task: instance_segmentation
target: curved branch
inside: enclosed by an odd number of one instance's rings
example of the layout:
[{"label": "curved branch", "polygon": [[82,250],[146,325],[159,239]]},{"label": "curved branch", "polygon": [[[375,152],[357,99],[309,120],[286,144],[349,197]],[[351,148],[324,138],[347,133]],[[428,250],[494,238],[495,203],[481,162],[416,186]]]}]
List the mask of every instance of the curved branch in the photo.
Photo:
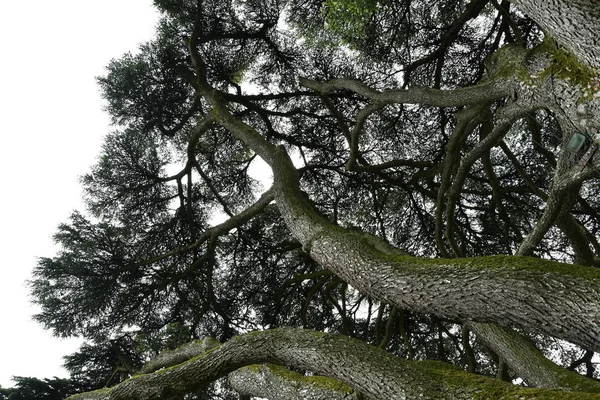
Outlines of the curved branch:
[{"label": "curved branch", "polygon": [[[415,362],[407,361],[361,341],[344,336],[299,329],[281,328],[237,336],[226,343],[186,362],[157,372],[133,377],[112,388],[70,397],[69,400],[103,399],[120,400],[142,400],[162,398],[190,392],[243,366],[261,363],[271,363],[305,369],[332,378],[356,389],[370,397],[381,400],[409,398],[437,399],[442,392],[447,398],[462,399],[492,398],[499,399],[512,399],[520,397],[531,399],[558,397],[565,399],[581,399],[581,393],[574,393],[524,388],[490,378],[476,376],[441,362]],[[587,399],[600,399],[600,394],[586,393]],[[336,383],[337,387],[346,392],[347,387]]]},{"label": "curved branch", "polygon": [[363,396],[350,387],[336,380],[320,376],[305,376],[287,369],[283,367],[271,364],[263,364],[244,367],[232,372],[228,376],[229,383],[239,393],[272,400],[364,400]]},{"label": "curved branch", "polygon": [[578,58],[600,72],[600,46],[598,42],[598,32],[600,28],[600,3],[593,0],[555,0],[551,1],[541,0],[510,0],[550,33],[557,41],[575,54]]},{"label": "curved branch", "polygon": [[208,337],[202,340],[193,341],[185,344],[173,350],[167,350],[162,352],[156,357],[144,364],[140,371],[141,374],[145,374],[157,371],[158,370],[180,364],[192,358],[200,355],[220,345],[220,344],[215,338]]},{"label": "curved branch", "polygon": [[195,149],[201,137],[206,131],[212,127],[215,121],[213,116],[209,114],[202,117],[202,120],[199,121],[194,128],[189,139],[187,150],[187,162],[183,169],[175,175],[169,177],[161,178],[160,181],[163,182],[182,179],[185,175],[189,173],[195,162]]},{"label": "curved branch", "polygon": [[359,147],[359,137],[362,132],[364,124],[370,115],[382,109],[385,105],[381,103],[374,103],[366,106],[360,110],[356,118],[356,122],[354,127],[351,131],[346,123],[343,115],[334,105],[329,99],[328,97],[323,95],[322,99],[327,108],[336,119],[350,148],[349,157],[346,167],[347,171],[353,171],[360,168],[357,164],[357,159],[363,164],[367,164],[360,154]]},{"label": "curved branch", "polygon": [[437,195],[436,206],[436,222],[435,231],[436,243],[438,250],[443,257],[449,257],[444,242],[442,229],[443,227],[443,218],[445,207],[447,190],[451,183],[451,178],[460,164],[460,151],[464,144],[467,137],[476,127],[488,113],[484,112],[485,106],[472,106],[464,109],[456,114],[456,126],[448,142],[445,147],[445,156],[441,173],[441,180]]},{"label": "curved branch", "polygon": [[[363,236],[341,228],[325,219],[313,206],[300,189],[298,173],[285,149],[270,143],[257,131],[231,114],[217,91],[204,84],[198,86],[201,93],[213,107],[213,112],[219,123],[266,161],[273,170],[275,200],[286,226],[314,260],[363,293],[406,310],[429,313],[442,317],[514,325],[567,340],[593,350],[600,348],[600,271],[592,269],[532,258],[506,256],[434,260],[382,252],[365,240]],[[380,93],[357,81],[342,80],[338,82],[351,82],[372,92]],[[494,141],[494,135],[489,135],[484,141]]]},{"label": "curved branch", "polygon": [[557,168],[554,179],[554,183],[548,195],[544,211],[534,227],[524,239],[517,251],[517,255],[531,255],[536,246],[542,241],[545,235],[555,222],[569,212],[577,200],[581,183],[581,181],[573,178],[570,174],[561,171],[561,168]]},{"label": "curved branch", "polygon": [[372,88],[358,80],[342,78],[321,82],[305,78],[300,78],[300,84],[324,95],[328,94],[336,90],[347,90],[352,91],[376,103],[389,104],[401,103],[414,104],[420,104],[439,107],[455,107],[490,102],[507,97],[513,93],[513,84],[511,80],[497,79],[473,86],[451,90],[443,90],[417,86],[406,89],[391,89],[380,91]]},{"label": "curved branch", "polygon": [[545,357],[530,340],[512,330],[493,324],[470,323],[469,327],[488,347],[502,358],[530,387],[554,388],[572,391],[581,391],[600,392],[600,382],[590,379],[561,367]]},{"label": "curved branch", "polygon": [[267,206],[273,201],[274,197],[272,188],[262,194],[260,198],[253,204],[238,214],[233,216],[222,223],[212,227],[203,232],[196,241],[184,247],[178,248],[149,259],[141,261],[129,266],[123,268],[126,270],[132,270],[144,266],[152,264],[164,259],[180,254],[188,253],[199,248],[204,243],[211,238],[223,235],[247,222],[262,211]]},{"label": "curved branch", "polygon": [[[594,253],[589,246],[591,244],[598,250],[597,242],[592,234],[569,212],[564,212],[556,218],[556,224],[559,228],[568,238],[575,254],[575,263],[582,265],[593,265],[597,263],[597,259]],[[533,193],[540,197],[543,201],[548,202],[548,194],[537,186],[537,185],[525,170],[517,158],[504,141],[500,141],[500,147],[511,162],[520,176]],[[534,231],[530,232],[529,239],[532,242],[527,246],[533,246],[528,249],[525,247],[520,251],[531,251],[543,238],[541,227],[538,227],[538,236],[534,239]],[[577,196],[577,200],[582,201],[581,196]],[[547,222],[553,222],[549,218]],[[556,166],[556,161],[553,165]]]},{"label": "curved branch", "polygon": [[537,259],[521,257],[485,257],[469,259],[435,260],[389,254],[376,249],[361,236],[330,223],[312,206],[300,189],[297,171],[284,148],[274,146],[265,140],[257,131],[233,116],[212,92],[205,91],[205,95],[214,106],[220,123],[262,157],[273,169],[275,198],[279,209],[288,229],[316,261],[362,292],[407,310],[434,314],[442,317],[498,323],[502,325],[512,324],[567,340],[590,349],[600,349],[600,282],[600,271]]},{"label": "curved branch", "polygon": [[523,240],[518,229],[512,222],[503,203],[504,199],[500,188],[501,184],[494,170],[489,150],[482,157],[482,161],[486,175],[488,178],[489,184],[492,190],[492,205],[498,212],[500,218],[504,224],[503,230],[504,240],[503,239],[506,254],[511,254],[512,252],[510,246],[511,241],[510,238],[510,232],[512,228],[517,236],[519,242]]},{"label": "curved branch", "polygon": [[[495,145],[509,130],[513,122],[522,116],[526,112],[518,103],[511,103],[507,105],[499,108],[496,113],[497,116],[491,129],[481,141],[462,159],[447,194],[446,213],[446,220],[447,224],[446,235],[451,244],[454,243],[454,216],[455,206],[468,173],[471,167],[475,162]],[[454,252],[458,254],[457,245],[452,245]]]},{"label": "curved branch", "polygon": [[219,203],[222,207],[224,212],[231,218],[233,214],[229,207],[227,203],[223,198],[220,193],[214,185],[211,178],[204,172],[200,164],[196,159],[193,164],[196,170],[204,181],[207,186],[213,194]]}]

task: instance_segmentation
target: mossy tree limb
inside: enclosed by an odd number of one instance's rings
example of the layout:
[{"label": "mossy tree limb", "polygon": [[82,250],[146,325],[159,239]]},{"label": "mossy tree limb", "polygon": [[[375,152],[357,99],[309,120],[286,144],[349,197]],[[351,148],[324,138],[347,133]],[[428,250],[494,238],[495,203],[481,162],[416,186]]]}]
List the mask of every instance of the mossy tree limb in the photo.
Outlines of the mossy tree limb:
[{"label": "mossy tree limb", "polygon": [[321,376],[306,376],[274,364],[254,364],[231,372],[228,376],[229,384],[240,393],[271,400],[368,400],[350,387],[334,379]]},{"label": "mossy tree limb", "polygon": [[[256,130],[231,113],[217,91],[203,81],[196,84],[199,91],[211,104],[218,122],[263,158],[273,170],[275,200],[288,229],[316,261],[364,293],[407,310],[434,314],[442,317],[519,326],[532,331],[558,337],[590,349],[600,349],[600,322],[597,317],[600,313],[600,271],[574,268],[570,265],[523,257],[487,257],[468,259],[432,260],[406,256],[395,256],[379,252],[362,238],[327,221],[303,195],[299,185],[298,173],[285,149],[270,143]],[[357,89],[368,94],[373,91],[359,82]],[[345,85],[355,85],[355,81],[339,80]]]},{"label": "mossy tree limb", "polygon": [[[166,398],[191,391],[219,377],[250,364],[271,363],[305,369],[335,379],[335,381],[295,377],[297,383],[315,385],[348,395],[352,393],[347,386],[352,387],[371,398],[384,400],[408,398],[439,399],[512,399],[521,397],[529,399],[579,399],[582,393],[572,393],[546,389],[531,389],[519,387],[512,384],[470,374],[441,362],[411,362],[396,357],[382,350],[345,336],[292,328],[281,328],[238,336],[212,350],[181,364],[149,374],[136,376],[112,388],[93,393],[71,396],[70,400],[102,399],[119,400],[145,400]],[[600,398],[600,394],[586,393],[588,399]],[[278,376],[286,376],[279,371]]]},{"label": "mossy tree limb", "polygon": [[594,0],[511,0],[521,10],[527,14],[555,37],[559,43],[569,49],[582,61],[600,71],[600,46],[598,46],[598,32],[600,28],[600,3]]},{"label": "mossy tree limb", "polygon": [[430,260],[413,257],[391,256],[377,251],[358,236],[344,230],[326,221],[301,194],[296,168],[283,148],[270,145],[257,131],[232,115],[212,92],[203,91],[219,112],[218,121],[237,137],[264,157],[273,170],[275,199],[288,228],[315,260],[364,293],[407,310],[430,313],[449,318],[511,324],[564,339],[591,349],[600,348],[600,323],[596,317],[600,312],[600,272],[593,270],[580,270],[568,265],[530,258],[514,257],[494,257],[467,259]]},{"label": "mossy tree limb", "polygon": [[[253,208],[259,213],[274,198],[287,229],[310,256],[345,282],[356,288],[360,294],[409,312],[427,313],[456,320],[495,323],[562,338],[589,348],[600,349],[600,273],[596,270],[524,257],[498,256],[431,260],[404,254],[359,232],[341,228],[327,220],[300,188],[299,173],[290,159],[286,140],[282,146],[268,118],[263,118],[265,125],[244,111],[260,109],[237,101],[212,77],[207,78],[208,53],[198,51],[202,42],[199,14],[188,44],[195,70],[185,77],[193,84],[203,111],[212,108],[209,117],[214,127],[246,150],[246,146],[268,163],[274,174],[273,198],[264,197]],[[348,172],[375,171],[361,152],[358,136],[367,117],[388,111],[396,104],[413,103],[438,108],[460,108],[473,113],[482,102],[489,127],[507,127],[494,134],[476,136],[483,121],[475,117],[460,122],[459,111],[455,113],[457,125],[465,136],[449,138],[448,144],[455,140],[455,149],[436,159],[436,165],[426,165],[428,199],[438,199],[438,241],[441,254],[445,240],[453,244],[454,254],[487,254],[485,245],[468,252],[468,239],[459,223],[452,229],[455,217],[453,201],[470,191],[485,197],[485,187],[463,184],[477,175],[470,167],[490,153],[524,110],[534,113],[542,107],[557,116],[565,142],[573,131],[589,126],[578,115],[579,105],[585,106],[593,124],[598,122],[598,113],[590,112],[599,105],[581,79],[571,80],[564,60],[546,44],[532,50],[517,46],[507,46],[498,53],[496,69],[478,85],[451,90],[441,90],[411,85],[408,89],[372,89],[389,86],[353,79],[339,79],[325,74],[329,81],[301,80],[301,84],[331,98],[353,98],[358,108],[367,103],[357,115],[354,133],[344,121],[353,119],[330,108],[312,116],[322,120],[337,119],[349,143]],[[405,364],[386,363],[385,382],[375,375],[375,382],[394,389],[372,388],[374,365],[384,357],[369,350],[373,363],[363,364],[368,357],[355,357],[363,351],[356,347],[350,356],[342,351],[345,359],[329,369],[320,360],[325,349],[288,329],[236,339],[205,354],[176,366],[139,376],[110,391],[109,398],[168,398],[202,386],[215,377],[246,363],[267,361],[318,371],[385,398],[416,395],[439,399],[442,392],[450,398],[501,398],[506,394],[530,398],[569,398],[561,392],[527,391],[456,373],[435,363]],[[548,228],[570,212],[570,203],[550,194],[547,201],[549,217],[540,223],[536,239],[526,244],[534,248]],[[560,188],[564,177],[577,192],[579,183],[592,176],[591,168],[580,172],[570,170],[559,156],[554,188]],[[230,205],[219,193],[210,176],[194,164],[214,196],[227,212]],[[391,151],[372,158],[381,167],[395,165]],[[529,378],[535,385],[572,388],[553,379]],[[502,341],[495,331],[480,330],[480,335],[490,340]],[[499,357],[509,363],[511,347],[498,347]],[[178,181],[182,210],[186,197],[193,198],[191,190],[184,194],[182,182]],[[214,253],[217,231],[203,238],[211,242],[210,253]],[[445,111],[440,118],[443,137],[447,139],[446,118]],[[511,238],[505,246],[509,253],[520,242]],[[331,342],[327,343],[327,362],[333,360]],[[523,366],[523,361],[514,356],[513,370]],[[305,133],[300,125],[289,124],[302,137]],[[441,237],[444,214],[446,219],[446,238]],[[185,168],[191,186],[190,163]],[[489,164],[491,176],[499,164]],[[343,305],[336,310],[342,316],[347,308]],[[273,115],[291,115],[273,109]],[[195,232],[190,242],[200,243]],[[370,383],[361,381],[364,370]],[[249,368],[245,372],[268,374]],[[441,59],[436,68],[436,76],[442,67]],[[517,110],[508,115],[498,110]],[[382,223],[381,236],[388,239]],[[411,383],[401,380],[409,374]],[[447,204],[449,213],[440,211]],[[352,363],[344,372],[338,370]],[[521,370],[524,377],[531,371]],[[238,98],[243,95],[238,85]],[[344,159],[345,147],[339,154]],[[411,387],[416,381],[420,388]]]},{"label": "mossy tree limb", "polygon": [[500,355],[506,364],[531,387],[537,387],[556,388],[571,391],[581,391],[600,392],[600,382],[588,379],[576,373],[560,367],[543,355],[532,342],[513,330],[494,324],[470,323],[469,327],[491,350]]}]

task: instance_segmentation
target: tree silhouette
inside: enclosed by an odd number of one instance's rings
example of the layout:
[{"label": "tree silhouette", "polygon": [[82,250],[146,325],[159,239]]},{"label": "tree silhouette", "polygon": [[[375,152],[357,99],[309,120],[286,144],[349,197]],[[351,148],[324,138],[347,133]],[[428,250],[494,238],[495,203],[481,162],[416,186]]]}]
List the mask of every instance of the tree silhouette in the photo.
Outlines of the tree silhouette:
[{"label": "tree silhouette", "polygon": [[[56,257],[41,259],[31,282],[33,296],[43,309],[35,318],[59,336],[81,335],[90,341],[69,363],[69,370],[89,374],[87,381],[111,387],[72,397],[121,399],[266,397],[271,399],[338,398],[600,398],[592,356],[600,347],[600,309],[598,161],[594,154],[600,121],[600,49],[596,39],[600,23],[600,6],[588,0],[447,1],[435,2],[357,0],[295,1],[154,1],[163,15],[154,40],[112,62],[99,82],[116,129],[106,137],[98,162],[82,180],[88,213],[75,213],[54,235],[62,249]],[[268,167],[273,186],[264,188],[254,172],[260,158]],[[506,382],[520,378],[529,388]]]}]

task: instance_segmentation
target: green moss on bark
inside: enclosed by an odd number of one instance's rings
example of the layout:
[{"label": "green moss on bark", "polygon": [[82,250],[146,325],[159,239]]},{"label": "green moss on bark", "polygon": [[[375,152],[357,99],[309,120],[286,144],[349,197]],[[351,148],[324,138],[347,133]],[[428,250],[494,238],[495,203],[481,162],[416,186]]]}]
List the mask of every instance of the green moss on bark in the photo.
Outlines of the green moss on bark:
[{"label": "green moss on bark", "polygon": [[[550,79],[566,80],[574,86],[579,86],[583,92],[580,102],[589,101],[600,89],[600,78],[597,72],[582,62],[570,51],[558,46],[554,40],[547,37],[541,44],[531,49],[527,49],[517,44],[507,44],[495,52],[485,63],[488,74],[492,79],[500,79],[516,77],[522,82],[530,86],[538,86]],[[543,57],[547,58],[547,64],[541,71],[532,71],[530,64]]]},{"label": "green moss on bark", "polygon": [[541,79],[557,78],[570,81],[574,85],[579,85],[584,90],[586,98],[591,98],[599,88],[598,74],[588,66],[580,62],[574,54],[566,49],[556,46],[549,38],[539,46],[541,50],[546,51],[552,55],[553,62],[540,75]]},{"label": "green moss on bark", "polygon": [[519,271],[527,271],[556,274],[558,276],[566,276],[579,278],[587,280],[591,280],[600,284],[600,269],[589,267],[562,263],[533,257],[523,256],[517,256],[499,255],[475,257],[472,258],[432,259],[409,256],[382,254],[383,257],[400,265],[404,268],[415,269],[425,269],[437,266],[447,265],[457,268],[466,268],[474,270],[478,270]]},{"label": "green moss on bark", "polygon": [[473,395],[463,397],[478,400],[501,399],[524,399],[556,400],[563,399],[567,400],[574,399],[600,399],[600,394],[579,392],[568,392],[559,390],[526,388],[496,379],[473,374],[469,374],[447,363],[432,361],[422,361],[416,363],[417,366],[425,369],[427,373],[439,381],[443,382],[450,387],[454,386],[456,388],[455,393],[470,393]]},{"label": "green moss on bark", "polygon": [[340,393],[346,395],[354,392],[353,388],[337,380],[328,377],[320,376],[308,376],[297,373],[279,365],[271,364],[254,364],[241,368],[254,373],[262,373],[264,367],[268,368],[269,372],[282,378],[283,380],[294,383],[299,387],[312,387],[324,390]]}]

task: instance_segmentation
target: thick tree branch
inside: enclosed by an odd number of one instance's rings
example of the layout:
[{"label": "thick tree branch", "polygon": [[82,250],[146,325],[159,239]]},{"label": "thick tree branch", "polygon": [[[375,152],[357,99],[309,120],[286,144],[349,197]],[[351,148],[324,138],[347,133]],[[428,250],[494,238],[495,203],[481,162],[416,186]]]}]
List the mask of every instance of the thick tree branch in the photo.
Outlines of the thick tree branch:
[{"label": "thick tree branch", "polygon": [[305,376],[283,367],[271,364],[254,364],[229,373],[228,380],[231,386],[240,393],[271,400],[365,400],[367,399],[350,387],[334,379],[318,376]]},{"label": "thick tree branch", "polygon": [[[435,260],[385,254],[368,244],[361,236],[344,230],[330,223],[313,207],[300,190],[297,172],[284,148],[271,145],[254,129],[232,115],[214,92],[206,87],[202,93],[212,104],[219,123],[232,132],[235,137],[243,141],[266,161],[273,169],[275,198],[283,219],[293,235],[310,254],[313,259],[364,293],[407,310],[434,314],[443,317],[514,325],[567,340],[590,349],[600,349],[600,322],[596,317],[600,312],[600,271],[575,268],[569,265],[522,257],[486,257],[470,259]],[[469,282],[469,288],[465,288],[465,282]]]},{"label": "thick tree branch", "polygon": [[[577,219],[569,212],[564,212],[556,217],[556,223],[559,228],[568,238],[575,253],[575,263],[582,265],[592,265],[596,263],[596,258],[592,250],[590,249],[589,244],[595,240],[589,231],[577,221]],[[501,140],[500,147],[512,163],[518,173],[532,191],[535,194],[543,200],[548,202],[548,195],[545,191],[541,190],[525,170],[517,158],[506,144]],[[530,242],[529,246],[533,245],[534,240],[538,240],[531,249],[524,248],[522,251],[531,251],[543,238],[543,234],[534,239],[532,230],[529,235]],[[541,233],[541,227],[537,227],[537,231]],[[579,195],[576,199],[580,199]],[[548,222],[553,222],[549,219]]]},{"label": "thick tree branch", "polygon": [[504,328],[495,324],[472,323],[468,326],[492,351],[501,356],[507,365],[531,387],[553,388],[571,391],[586,391],[600,393],[600,382],[589,379],[559,366],[544,356],[529,339],[510,329]]},{"label": "thick tree branch", "polygon": [[[592,349],[600,349],[600,321],[596,318],[600,313],[600,272],[548,261],[523,257],[485,257],[470,259],[435,260],[388,254],[376,249],[362,237],[333,225],[318,213],[305,197],[300,189],[297,171],[284,149],[271,144],[257,131],[231,114],[220,94],[201,81],[197,88],[213,107],[213,113],[219,123],[263,158],[273,169],[275,198],[284,221],[292,234],[310,254],[312,258],[362,292],[406,310],[435,314],[442,317],[516,325],[533,331],[552,335]],[[301,84],[323,94],[339,89],[351,90],[375,102],[401,102],[427,104],[437,106],[463,105],[493,100],[507,96],[513,89],[502,80],[494,80],[476,87],[446,91],[423,88],[379,92],[356,80],[338,79],[323,83],[302,79]]]},{"label": "thick tree branch", "polygon": [[[241,368],[228,374],[228,379],[232,387],[240,393],[275,400],[365,400],[350,387],[330,378],[315,376],[308,377],[289,370],[283,367],[271,364],[256,364]],[[218,341],[209,337],[202,340],[193,341],[185,344],[175,349],[162,352],[155,358],[147,362],[139,372],[142,374],[146,374],[177,365],[199,356],[221,345]]]},{"label": "thick tree branch", "polygon": [[561,173],[560,169],[557,169],[553,186],[548,196],[543,214],[539,219],[534,227],[524,239],[517,251],[517,255],[531,255],[536,246],[542,241],[546,233],[555,223],[560,218],[569,212],[577,199],[581,182],[574,178],[569,173]]},{"label": "thick tree branch", "polygon": [[[600,272],[542,260],[518,257],[489,257],[470,259],[431,260],[405,256],[390,256],[376,250],[360,237],[335,226],[324,219],[305,198],[300,190],[296,171],[291,161],[282,148],[273,148],[273,154],[266,154],[273,169],[276,201],[287,226],[315,260],[364,293],[409,310],[436,314],[443,317],[513,324],[535,331],[552,335],[592,349],[600,348],[600,324],[595,316],[600,314]],[[251,140],[265,140],[255,131],[235,118],[223,107],[219,118],[240,140],[251,133]],[[470,283],[467,296],[464,282]]]},{"label": "thick tree branch", "polygon": [[185,344],[173,350],[167,350],[162,352],[156,357],[144,364],[139,372],[142,374],[146,374],[165,368],[180,364],[192,358],[200,355],[220,345],[220,344],[216,339],[208,337],[202,340],[193,341]]},{"label": "thick tree branch", "polygon": [[599,71],[600,71],[600,43],[598,33],[600,29],[600,4],[595,0],[510,0],[539,24],[562,45],[569,49],[582,61]]},{"label": "thick tree branch", "polygon": [[457,107],[471,104],[488,103],[511,95],[513,91],[511,82],[507,80],[495,80],[464,88],[459,88],[452,90],[443,90],[417,86],[406,89],[391,89],[380,91],[372,88],[359,80],[340,78],[324,82],[320,82],[305,78],[300,78],[300,84],[324,95],[329,94],[336,90],[347,90],[352,91],[368,99],[374,103],[391,104],[401,103],[412,104],[420,104],[439,107]]},{"label": "thick tree branch", "polygon": [[[413,398],[434,399],[426,393],[433,393],[437,400],[441,394],[447,399],[479,399],[483,398],[512,399],[519,397],[530,399],[547,399],[559,396],[563,399],[581,399],[581,393],[574,393],[524,388],[490,378],[473,375],[441,362],[412,362],[401,359],[361,341],[344,336],[299,329],[281,328],[279,329],[252,333],[235,337],[226,343],[184,363],[152,373],[133,377],[112,388],[70,397],[70,400],[105,399],[116,400],[144,400],[166,398],[192,391],[243,366],[262,363],[289,365],[332,378],[356,389],[374,399],[387,400],[392,399]],[[600,399],[600,394],[586,393],[587,399]],[[334,387],[349,394],[346,386],[335,383]]]}]

